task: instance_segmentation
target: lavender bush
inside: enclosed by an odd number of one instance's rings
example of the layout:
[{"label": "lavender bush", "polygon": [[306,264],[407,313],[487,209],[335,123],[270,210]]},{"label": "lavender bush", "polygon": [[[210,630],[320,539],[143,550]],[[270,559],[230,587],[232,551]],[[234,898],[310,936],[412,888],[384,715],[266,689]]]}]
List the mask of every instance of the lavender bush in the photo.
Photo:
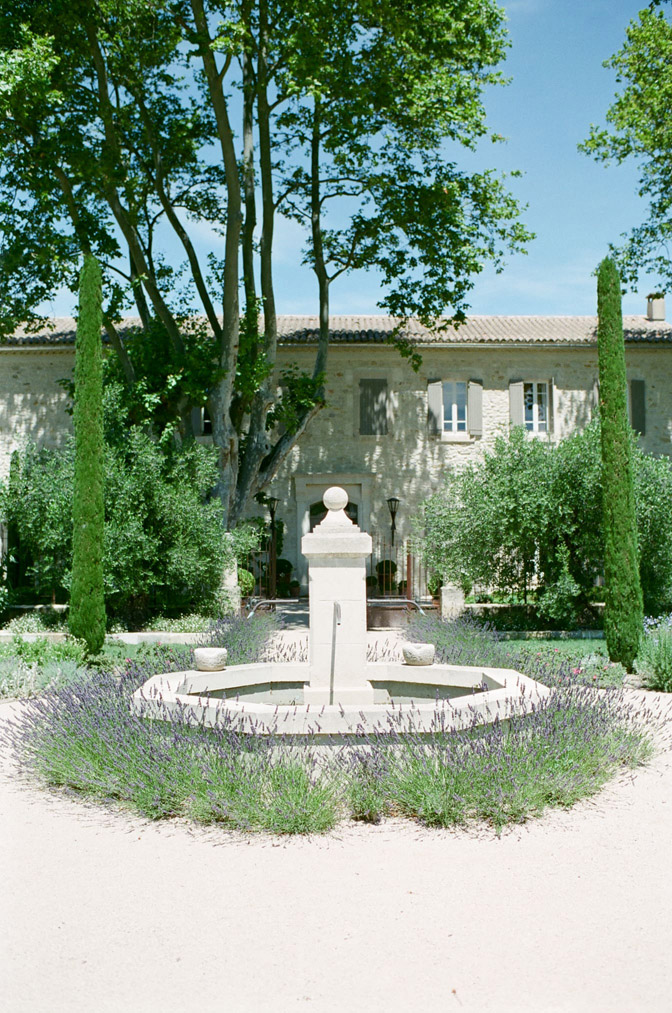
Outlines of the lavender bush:
[{"label": "lavender bush", "polygon": [[646,633],[641,642],[637,662],[637,670],[643,677],[646,687],[653,690],[663,692],[672,692],[672,626],[661,624]]},{"label": "lavender bush", "polygon": [[491,625],[482,623],[470,616],[463,616],[451,621],[420,615],[413,617],[409,623],[406,634],[407,639],[436,644],[436,660],[445,664],[473,666],[481,665],[514,669],[548,686],[561,686],[579,684],[609,687],[622,685],[626,673],[622,665],[611,663],[606,656],[596,652],[593,643],[588,651],[585,647],[573,651],[539,644],[534,641],[513,645],[508,641]]},{"label": "lavender bush", "polygon": [[[606,692],[566,681],[529,715],[457,732],[437,724],[435,735],[399,736],[393,728],[349,741],[330,760],[319,759],[313,739],[293,744],[281,737],[237,733],[224,717],[216,728],[201,727],[191,712],[151,722],[129,710],[131,694],[154,673],[183,669],[190,653],[155,645],[113,671],[103,671],[25,702],[17,718],[4,726],[3,739],[21,768],[44,783],[130,806],[149,818],[183,817],[240,830],[291,834],[326,831],[346,816],[375,823],[385,815],[402,815],[430,825],[451,826],[484,819],[496,828],[536,815],[549,805],[567,805],[598,790],[616,770],[645,761],[652,747],[640,728],[648,716],[630,710],[621,691]],[[208,642],[228,646],[232,662],[245,663],[265,651],[274,620],[266,615],[252,621],[226,620],[211,631]],[[482,651],[486,654],[499,641],[482,639]],[[460,658],[466,660],[465,643]]]},{"label": "lavender bush", "polygon": [[585,686],[553,690],[550,698],[529,714],[451,734],[401,739],[388,776],[389,808],[435,826],[463,825],[472,820],[484,820],[499,830],[505,825],[539,815],[547,806],[570,806],[581,798],[596,792],[618,769],[643,762],[650,755],[650,745],[637,728],[635,716],[619,692],[604,694]]}]

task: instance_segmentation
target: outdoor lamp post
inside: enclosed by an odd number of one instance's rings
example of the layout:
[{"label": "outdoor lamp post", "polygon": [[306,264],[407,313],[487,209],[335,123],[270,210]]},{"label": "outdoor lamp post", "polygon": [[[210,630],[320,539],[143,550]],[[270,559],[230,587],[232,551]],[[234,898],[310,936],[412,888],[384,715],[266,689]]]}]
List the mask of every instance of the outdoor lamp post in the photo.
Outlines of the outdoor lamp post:
[{"label": "outdoor lamp post", "polygon": [[269,573],[269,588],[268,597],[275,600],[276,594],[276,539],[275,516],[277,507],[280,501],[278,497],[267,497],[267,504],[269,509],[271,521],[271,539],[270,550]]},{"label": "outdoor lamp post", "polygon": [[399,498],[395,497],[388,497],[387,503],[391,518],[391,545],[394,546],[395,533],[396,529],[396,516],[400,502]]}]

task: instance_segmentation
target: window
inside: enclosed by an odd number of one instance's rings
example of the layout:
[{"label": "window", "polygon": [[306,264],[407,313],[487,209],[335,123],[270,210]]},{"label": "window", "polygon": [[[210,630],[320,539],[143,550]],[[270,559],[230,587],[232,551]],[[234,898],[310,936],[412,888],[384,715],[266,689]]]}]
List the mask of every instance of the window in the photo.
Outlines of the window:
[{"label": "window", "polygon": [[386,435],[388,431],[388,388],[386,379],[360,379],[359,384],[359,435]]},{"label": "window", "polygon": [[539,435],[551,435],[554,428],[554,412],[553,408],[554,386],[554,379],[541,381],[510,380],[509,387],[510,427],[523,426],[528,433]]},{"label": "window", "polygon": [[544,381],[539,382],[535,381],[523,383],[524,411],[524,422],[527,432],[544,433],[549,432],[548,421],[548,383]]},{"label": "window", "polygon": [[198,438],[206,437],[211,440],[212,434],[212,421],[207,407],[201,407],[192,409],[192,424],[195,436]]},{"label": "window", "polygon": [[443,432],[467,432],[467,383],[463,381],[443,381],[442,386],[443,414]]},{"label": "window", "polygon": [[482,435],[482,410],[483,384],[482,380],[429,380],[427,394],[429,434],[448,442],[465,442]]}]

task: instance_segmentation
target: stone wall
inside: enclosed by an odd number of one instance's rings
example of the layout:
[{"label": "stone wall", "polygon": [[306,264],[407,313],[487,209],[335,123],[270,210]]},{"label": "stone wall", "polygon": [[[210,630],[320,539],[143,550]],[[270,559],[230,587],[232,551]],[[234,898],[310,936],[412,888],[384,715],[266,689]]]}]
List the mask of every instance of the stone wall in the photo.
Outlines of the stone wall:
[{"label": "stone wall", "polygon": [[12,452],[25,446],[29,441],[48,446],[57,446],[72,429],[72,418],[66,413],[67,395],[57,381],[71,377],[74,364],[74,348],[4,348],[0,345],[0,482],[7,476]]},{"label": "stone wall", "polygon": [[[282,468],[270,491],[281,499],[278,514],[286,524],[283,555],[300,565],[298,550],[300,538],[308,529],[307,508],[333,480],[360,501],[359,523],[363,530],[389,532],[387,498],[394,495],[401,499],[396,527],[400,541],[409,534],[422,501],[439,487],[445,470],[479,459],[496,438],[509,430],[509,381],[513,379],[553,380],[553,433],[543,439],[557,440],[586,424],[594,412],[597,365],[597,348],[521,347],[496,347],[424,349],[422,369],[416,374],[394,349],[386,346],[338,345],[331,347],[325,408],[314,420]],[[627,348],[628,377],[646,381],[646,435],[640,438],[643,449],[656,454],[672,454],[672,347],[640,346]],[[463,380],[478,379],[483,381],[483,436],[457,440],[429,435],[427,424],[427,381],[438,378]],[[387,436],[359,436],[358,403],[359,379],[387,377],[390,404]],[[311,370],[314,352],[307,348],[285,348],[281,352],[281,364],[295,363],[302,369]]]},{"label": "stone wall", "polygon": [[[387,498],[394,495],[401,499],[397,520],[399,541],[411,533],[411,523],[422,501],[439,487],[445,470],[480,458],[499,433],[509,432],[509,381],[513,379],[552,380],[554,429],[549,439],[558,439],[588,423],[594,408],[597,367],[597,347],[522,346],[496,345],[424,349],[421,370],[416,374],[391,346],[338,344],[330,348],[326,406],[312,422],[269,490],[281,500],[278,512],[286,527],[283,555],[302,566],[298,550],[301,536],[309,530],[308,507],[320,500],[326,485],[342,484],[359,506],[358,524],[366,531],[389,533]],[[70,376],[74,363],[73,347],[48,348],[0,348],[0,480],[6,476],[12,451],[32,440],[44,445],[58,445],[71,429],[71,418],[66,413],[67,398],[57,380]],[[659,455],[672,453],[672,346],[645,344],[627,346],[628,377],[646,381],[646,435],[640,438],[643,449]],[[483,436],[456,440],[429,435],[427,424],[427,381],[438,378],[459,380],[480,379],[483,384]],[[381,437],[359,435],[359,379],[387,378],[389,395],[388,434]],[[286,345],[280,352],[279,369],[291,363],[312,372],[314,348]],[[255,504],[250,513],[263,512]]]}]

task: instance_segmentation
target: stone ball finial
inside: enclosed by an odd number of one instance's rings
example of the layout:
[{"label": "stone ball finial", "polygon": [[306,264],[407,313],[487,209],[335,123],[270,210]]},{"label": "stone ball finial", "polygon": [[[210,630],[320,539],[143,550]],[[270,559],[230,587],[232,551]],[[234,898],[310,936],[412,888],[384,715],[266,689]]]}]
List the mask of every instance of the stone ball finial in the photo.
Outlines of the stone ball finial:
[{"label": "stone ball finial", "polygon": [[323,505],[330,511],[338,511],[342,510],[347,506],[349,498],[345,490],[338,486],[334,486],[327,489],[323,496]]}]

